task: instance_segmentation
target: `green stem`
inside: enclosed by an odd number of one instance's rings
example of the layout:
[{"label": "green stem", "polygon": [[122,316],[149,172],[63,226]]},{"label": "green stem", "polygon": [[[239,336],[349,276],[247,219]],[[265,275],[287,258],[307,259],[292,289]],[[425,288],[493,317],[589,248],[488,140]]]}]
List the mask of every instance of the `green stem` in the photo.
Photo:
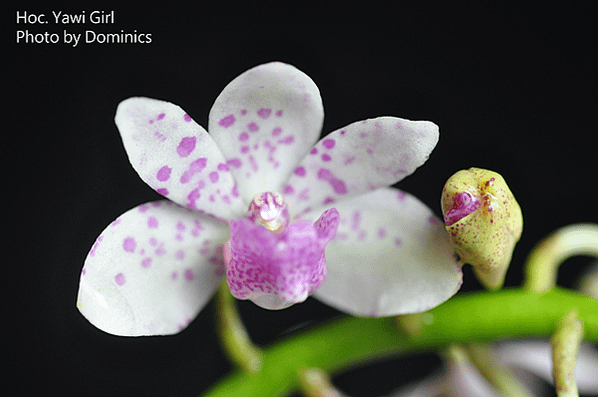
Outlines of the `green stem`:
[{"label": "green stem", "polygon": [[254,373],[260,371],[262,364],[262,353],[260,349],[253,345],[236,308],[236,301],[232,296],[229,288],[224,279],[217,293],[217,316],[218,332],[222,346],[229,359],[248,373]]},{"label": "green stem", "polygon": [[398,331],[394,318],[370,319],[366,318],[346,317],[312,329],[271,346],[264,351],[263,366],[260,372],[250,375],[241,371],[234,372],[215,385],[205,396],[216,397],[245,395],[250,396],[283,396],[298,387],[297,372],[301,367],[317,367],[333,373],[365,361],[386,356],[393,356],[438,348],[451,343],[462,343],[509,338],[540,336],[549,336],[553,333],[560,318],[572,309],[576,309],[586,326],[585,339],[598,342],[598,302],[579,294],[558,288],[540,295],[520,289],[509,289],[492,292],[481,292],[459,295],[428,312],[434,317],[432,323],[425,326],[416,338],[408,338]]},{"label": "green stem", "polygon": [[586,255],[598,257],[598,225],[594,224],[573,224],[559,229],[541,241],[530,253],[524,265],[525,273],[524,289],[525,288],[536,293],[543,293],[551,289],[556,285],[559,266],[568,258],[577,255]]}]

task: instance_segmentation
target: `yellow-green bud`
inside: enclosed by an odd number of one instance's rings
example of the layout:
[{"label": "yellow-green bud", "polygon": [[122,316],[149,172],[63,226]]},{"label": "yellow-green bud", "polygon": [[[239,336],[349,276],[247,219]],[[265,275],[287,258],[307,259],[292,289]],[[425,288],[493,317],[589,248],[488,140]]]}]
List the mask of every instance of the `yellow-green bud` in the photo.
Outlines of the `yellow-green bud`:
[{"label": "yellow-green bud", "polygon": [[443,189],[441,203],[445,224],[455,250],[463,262],[471,264],[480,282],[489,289],[496,289],[501,287],[512,256],[513,250],[521,235],[523,227],[522,211],[502,176],[495,172],[477,168],[459,171],[449,178]]}]

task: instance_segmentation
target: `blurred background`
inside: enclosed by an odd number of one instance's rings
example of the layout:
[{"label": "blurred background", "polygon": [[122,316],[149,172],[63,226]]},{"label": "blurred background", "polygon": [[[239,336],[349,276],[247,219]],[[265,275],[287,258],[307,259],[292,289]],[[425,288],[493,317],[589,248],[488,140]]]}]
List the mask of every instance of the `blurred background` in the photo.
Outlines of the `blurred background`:
[{"label": "blurred background", "polygon": [[[249,68],[275,59],[294,65],[310,76],[320,88],[325,110],[323,134],[362,119],[386,115],[433,121],[440,126],[440,141],[427,163],[397,186],[419,197],[440,216],[440,192],[446,179],[456,171],[473,166],[495,170],[504,176],[524,211],[524,231],[507,276],[507,287],[521,284],[524,257],[539,240],[561,226],[578,222],[598,222],[596,191],[597,37],[594,8],[573,3],[537,6],[498,2],[395,2],[391,7],[372,2],[347,3],[249,2],[140,3],[18,2],[3,12],[2,108],[3,112],[3,185],[8,204],[3,226],[4,286],[3,324],[9,333],[3,348],[9,371],[4,384],[18,386],[18,395],[155,396],[198,396],[230,370],[215,336],[213,301],[182,333],[171,337],[123,338],[105,334],[89,324],[75,308],[79,274],[88,251],[105,226],[129,208],[161,197],[140,180],[128,161],[113,119],[117,103],[130,96],[147,96],[177,103],[202,126],[207,126],[208,113],[215,98],[229,81]],[[334,379],[351,396],[384,396],[402,383],[418,379],[438,368],[441,363],[433,354],[368,366]],[[335,310],[312,299],[280,312],[270,312],[240,301],[240,311],[255,342],[263,346],[299,329],[338,315]],[[16,42],[17,31],[62,33],[68,32],[137,33],[151,34],[151,44],[41,44]],[[560,274],[560,284],[570,287],[591,261],[582,257],[568,260]],[[53,24],[52,11],[88,15],[86,24]],[[95,25],[88,22],[91,11],[115,12],[115,24]],[[16,23],[16,12],[46,15],[47,25]],[[463,292],[481,288],[468,267],[464,268]]]}]

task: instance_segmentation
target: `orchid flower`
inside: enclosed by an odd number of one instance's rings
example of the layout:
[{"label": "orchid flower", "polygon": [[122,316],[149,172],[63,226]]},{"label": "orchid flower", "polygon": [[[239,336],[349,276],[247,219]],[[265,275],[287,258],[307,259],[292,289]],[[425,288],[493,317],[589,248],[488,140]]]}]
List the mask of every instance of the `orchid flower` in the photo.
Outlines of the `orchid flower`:
[{"label": "orchid flower", "polygon": [[449,299],[459,288],[463,278],[442,224],[428,207],[410,194],[388,187],[407,176],[424,163],[438,141],[438,127],[430,122],[383,117],[357,122],[333,132],[317,142],[323,122],[323,107],[318,88],[308,76],[291,65],[275,62],[251,68],[229,83],[217,98],[209,114],[208,133],[177,105],[159,100],[135,97],[122,101],[114,118],[130,161],[144,182],[168,199],[143,204],[122,214],[100,234],[87,256],[81,275],[77,307],[92,324],[110,334],[135,336],[177,333],[186,327],[210,299],[225,275],[232,294],[268,309],[280,309],[305,300],[309,294],[338,309],[359,316],[388,316],[427,310]]}]

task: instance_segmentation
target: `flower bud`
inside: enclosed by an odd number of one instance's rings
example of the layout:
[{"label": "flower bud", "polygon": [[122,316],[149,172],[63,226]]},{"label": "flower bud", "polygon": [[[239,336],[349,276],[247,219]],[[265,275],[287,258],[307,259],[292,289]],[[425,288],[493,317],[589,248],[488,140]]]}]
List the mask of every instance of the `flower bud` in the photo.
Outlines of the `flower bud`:
[{"label": "flower bud", "polygon": [[497,289],[501,287],[512,256],[513,250],[521,235],[523,226],[522,211],[502,176],[492,171],[476,168],[459,171],[449,178],[443,189],[441,203],[446,227],[455,250],[463,262],[471,264],[480,282],[489,289]]}]

